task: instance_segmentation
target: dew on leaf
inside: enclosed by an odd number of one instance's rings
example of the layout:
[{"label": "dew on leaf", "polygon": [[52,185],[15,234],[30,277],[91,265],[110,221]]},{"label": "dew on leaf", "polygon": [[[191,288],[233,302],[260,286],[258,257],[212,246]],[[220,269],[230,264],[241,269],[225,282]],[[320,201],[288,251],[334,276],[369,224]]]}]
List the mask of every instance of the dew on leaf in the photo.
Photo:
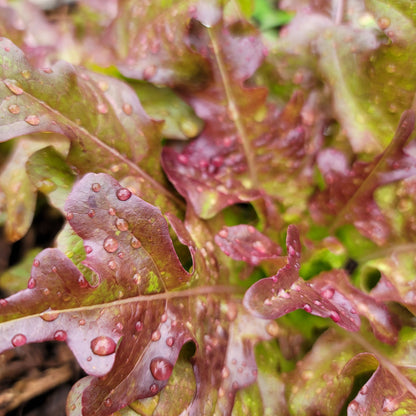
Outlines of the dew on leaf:
[{"label": "dew on leaf", "polygon": [[152,394],[156,394],[157,393],[159,389],[158,385],[154,383],[154,385],[153,383],[150,387],[150,391]]},{"label": "dew on leaf", "polygon": [[152,334],[151,336],[151,340],[155,342],[159,340],[160,340],[161,336],[161,334],[159,330],[155,330]]},{"label": "dew on leaf", "polygon": [[135,325],[135,327],[136,331],[140,332],[143,328],[143,323],[141,321],[137,321]]},{"label": "dew on leaf", "polygon": [[33,264],[34,267],[39,267],[40,263],[41,262],[37,259],[34,259]]},{"label": "dew on leaf", "polygon": [[92,352],[96,355],[102,356],[106,356],[114,353],[116,348],[116,344],[114,340],[112,338],[105,336],[100,336],[93,339],[90,344]]},{"label": "dew on leaf", "polygon": [[340,320],[340,315],[335,311],[331,311],[329,315],[330,318],[336,323],[338,323]]},{"label": "dew on leaf", "polygon": [[31,72],[27,70],[23,70],[21,73],[21,74],[26,80],[30,79],[31,75]]},{"label": "dew on leaf", "polygon": [[122,105],[123,112],[127,115],[131,115],[132,113],[132,106],[130,104],[126,103]]},{"label": "dew on leaf", "polygon": [[26,344],[27,340],[26,336],[22,334],[18,334],[13,337],[11,342],[14,347],[22,346],[22,345]]},{"label": "dew on leaf", "polygon": [[114,216],[116,215],[116,213],[115,209],[110,207],[108,211],[109,215]]},{"label": "dew on leaf", "polygon": [[66,219],[69,221],[73,219],[73,213],[70,213],[70,212],[66,214]]},{"label": "dew on leaf", "polygon": [[92,357],[90,356],[89,356],[85,359],[89,362],[92,361]]},{"label": "dew on leaf", "polygon": [[303,304],[303,310],[304,310],[309,313],[313,312],[312,311],[312,309],[310,305],[309,304],[305,304],[304,306]]},{"label": "dew on leaf", "polygon": [[175,339],[172,337],[168,337],[166,340],[166,344],[168,347],[172,347],[174,345]]},{"label": "dew on leaf", "polygon": [[65,341],[67,339],[67,335],[66,331],[60,330],[59,330],[55,332],[54,336],[54,340],[59,341]]},{"label": "dew on leaf", "polygon": [[31,278],[29,279],[27,287],[30,289],[31,289],[35,288],[36,284],[36,282],[34,278],[33,277],[29,277]]},{"label": "dew on leaf", "polygon": [[259,252],[259,253],[264,254],[267,252],[266,248],[262,242],[260,241],[255,241],[253,244],[253,248]]},{"label": "dew on leaf", "polygon": [[130,244],[133,248],[139,248],[141,247],[141,243],[136,237],[132,237]]},{"label": "dew on leaf", "polygon": [[125,188],[120,188],[116,193],[117,197],[120,201],[124,201],[128,200],[131,196],[131,192],[129,189]]},{"label": "dew on leaf", "polygon": [[108,108],[106,104],[102,103],[101,103],[97,105],[97,111],[101,114],[107,114],[108,112]]},{"label": "dew on leaf", "polygon": [[85,288],[89,286],[88,282],[86,280],[83,276],[80,276],[78,279],[78,284],[81,288]]},{"label": "dew on leaf", "polygon": [[117,264],[114,260],[110,260],[108,263],[108,267],[112,270],[116,270],[117,268]]},{"label": "dew on leaf", "polygon": [[8,107],[8,111],[13,114],[19,114],[20,112],[20,107],[18,105],[14,104],[13,104]]},{"label": "dew on leaf", "polygon": [[399,403],[393,398],[385,398],[383,402],[382,410],[385,412],[392,412],[397,410],[399,406]]},{"label": "dew on leaf", "polygon": [[227,238],[228,236],[228,231],[229,230],[224,229],[220,230],[218,234],[219,234],[219,236],[223,238]]},{"label": "dew on leaf", "polygon": [[221,375],[223,379],[226,379],[228,376],[229,378],[230,372],[227,366],[225,366],[222,368]]},{"label": "dew on leaf", "polygon": [[34,115],[29,115],[23,120],[30,125],[35,126],[39,125],[40,124],[40,120],[38,116]]},{"label": "dew on leaf", "polygon": [[129,225],[127,221],[125,219],[121,218],[117,218],[116,222],[115,223],[116,226],[119,231],[127,231],[129,227]]},{"label": "dew on leaf", "polygon": [[101,188],[101,185],[98,183],[93,183],[91,187],[92,191],[95,192],[99,192]]},{"label": "dew on leaf", "polygon": [[326,298],[327,299],[332,299],[333,295],[334,297],[335,290],[332,288],[327,288],[321,292],[322,297]]},{"label": "dew on leaf", "polygon": [[51,269],[51,270],[53,273],[57,273],[57,267],[55,266],[54,265]]},{"label": "dew on leaf", "polygon": [[167,314],[165,313],[164,312],[161,316],[160,321],[163,323],[167,321]]},{"label": "dew on leaf", "polygon": [[109,253],[113,253],[113,252],[117,251],[117,250],[119,246],[118,240],[110,236],[105,239],[103,245],[104,249]]},{"label": "dew on leaf", "polygon": [[7,80],[4,80],[3,82],[6,86],[12,93],[16,95],[20,95],[24,92],[22,88],[19,87],[15,84],[14,83]]},{"label": "dew on leaf", "polygon": [[171,375],[172,373],[173,367],[172,363],[167,360],[164,358],[159,357],[154,359],[153,359],[150,364],[150,370],[153,376],[156,380],[163,381],[167,380]]},{"label": "dew on leaf", "polygon": [[55,320],[59,317],[59,312],[52,310],[46,310],[40,314],[40,316],[44,321],[51,322]]},{"label": "dew on leaf", "polygon": [[95,211],[94,209],[90,209],[88,212],[88,216],[91,218],[93,218],[95,215]]},{"label": "dew on leaf", "polygon": [[84,326],[86,322],[85,319],[80,319],[78,322],[78,323],[80,326]]},{"label": "dew on leaf", "polygon": [[124,252],[120,252],[116,255],[121,259],[123,259],[125,256]]},{"label": "dew on leaf", "polygon": [[92,247],[87,245],[87,246],[84,247],[85,249],[86,254],[90,254],[93,250]]},{"label": "dew on leaf", "polygon": [[104,405],[107,407],[111,407],[112,405],[112,400],[109,398],[108,398],[104,400]]}]

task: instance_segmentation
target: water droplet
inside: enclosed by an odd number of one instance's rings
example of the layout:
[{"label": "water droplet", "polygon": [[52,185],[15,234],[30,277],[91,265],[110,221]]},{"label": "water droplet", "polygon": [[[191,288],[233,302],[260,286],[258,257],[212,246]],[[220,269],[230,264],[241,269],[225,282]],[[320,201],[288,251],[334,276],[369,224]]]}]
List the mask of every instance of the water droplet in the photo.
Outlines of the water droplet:
[{"label": "water droplet", "polygon": [[364,385],[360,391],[360,394],[365,395],[368,393],[368,385],[366,385],[368,384]]},{"label": "water droplet", "polygon": [[91,187],[92,191],[95,192],[99,192],[101,188],[101,185],[98,183],[93,183]]},{"label": "water droplet", "polygon": [[160,320],[162,323],[166,322],[168,317],[166,313],[163,313],[161,316]]},{"label": "water droplet", "polygon": [[229,378],[230,372],[227,366],[225,366],[222,368],[221,375],[223,379],[226,379],[228,376]]},{"label": "water droplet", "polygon": [[399,403],[393,398],[385,398],[383,402],[382,410],[386,412],[393,412],[397,410],[399,406]]},{"label": "water droplet", "polygon": [[151,361],[150,366],[150,370],[153,376],[156,380],[163,381],[167,380],[171,375],[172,374],[173,366],[169,361],[163,358],[156,358]]},{"label": "water droplet", "polygon": [[26,336],[22,334],[18,334],[13,337],[11,342],[14,347],[22,346],[22,345],[26,344],[27,340]]},{"label": "water droplet", "polygon": [[269,335],[273,337],[277,337],[278,336],[280,332],[279,326],[276,321],[272,321],[266,325],[266,331]]},{"label": "water droplet", "polygon": [[55,320],[59,317],[59,312],[50,309],[41,313],[40,316],[44,321],[51,322]]},{"label": "water droplet", "polygon": [[91,358],[93,357],[89,356],[85,359],[89,362],[93,359]]},{"label": "water droplet", "polygon": [[66,215],[66,219],[69,221],[73,219],[73,213],[67,213]]},{"label": "water droplet", "polygon": [[105,81],[99,81],[98,84],[99,89],[104,92],[106,92],[108,90],[109,86],[107,82]]},{"label": "water droplet", "polygon": [[110,260],[108,263],[108,267],[112,270],[116,270],[117,268],[117,264],[114,260]]},{"label": "water droplet", "polygon": [[161,336],[161,334],[159,330],[157,330],[153,332],[151,336],[151,340],[155,342],[159,340],[160,340]]},{"label": "water droplet", "polygon": [[0,306],[3,307],[7,306],[8,302],[6,299],[0,299]]},{"label": "water droplet", "polygon": [[93,218],[95,215],[95,211],[94,209],[90,209],[88,212],[88,216],[91,218]]},{"label": "water droplet", "polygon": [[129,226],[128,222],[124,219],[118,217],[115,223],[116,226],[119,231],[127,231],[129,227]]},{"label": "water droplet", "polygon": [[51,68],[47,67],[43,68],[42,67],[42,71],[45,73],[49,74],[53,73],[53,70]]},{"label": "water droplet", "polygon": [[34,267],[39,267],[40,265],[40,261],[38,259],[34,259],[33,264]]},{"label": "water droplet", "polygon": [[127,103],[124,103],[122,107],[123,111],[126,115],[130,115],[132,114],[132,110],[133,110],[131,105]]},{"label": "water droplet", "polygon": [[132,194],[130,190],[126,188],[120,188],[116,193],[117,197],[120,201],[124,201],[128,200],[131,196],[131,194]]},{"label": "water droplet", "polygon": [[141,243],[137,238],[133,236],[130,243],[133,248],[139,248],[141,247]]},{"label": "water droplet", "polygon": [[5,80],[3,81],[6,86],[10,91],[16,95],[20,95],[24,93],[23,89],[22,89],[12,82],[7,80]]},{"label": "water droplet", "polygon": [[93,250],[92,247],[87,245],[87,246],[84,247],[85,249],[86,254],[90,254]]},{"label": "water droplet", "polygon": [[112,405],[112,400],[109,398],[108,398],[104,400],[104,405],[107,407],[111,407]]},{"label": "water droplet", "polygon": [[8,107],[8,111],[13,114],[19,114],[20,112],[20,107],[18,105],[14,104],[13,104]]},{"label": "water droplet", "polygon": [[31,278],[29,279],[27,287],[30,289],[31,289],[35,288],[36,284],[36,282],[34,278],[33,277],[29,277]]},{"label": "water droplet", "polygon": [[65,341],[67,338],[67,334],[66,332],[62,330],[59,330],[55,332],[54,336],[54,340],[59,341]]},{"label": "water droplet", "polygon": [[26,80],[30,79],[31,75],[31,72],[27,70],[23,70],[21,73],[21,74]]},{"label": "water droplet", "polygon": [[107,114],[108,112],[108,108],[106,104],[105,103],[101,103],[97,105],[97,111],[101,114]]},{"label": "water droplet", "polygon": [[89,286],[89,285],[86,279],[81,275],[82,276],[79,276],[78,280],[78,284],[80,288],[85,288]]},{"label": "water droplet", "polygon": [[107,237],[104,241],[103,246],[105,250],[109,253],[112,253],[118,250],[119,245],[118,240],[112,237]]},{"label": "water droplet", "polygon": [[23,120],[30,125],[35,126],[39,125],[40,124],[40,120],[38,116],[34,115],[29,115]]},{"label": "water droplet", "polygon": [[110,213],[108,214],[112,216],[116,215],[116,212],[114,208],[109,208],[108,213]]},{"label": "water droplet", "polygon": [[56,266],[52,266],[51,270],[53,273],[57,273],[57,267]]},{"label": "water droplet", "polygon": [[78,322],[78,323],[80,326],[84,326],[86,322],[85,319],[80,319]]},{"label": "water droplet", "polygon": [[305,304],[303,307],[303,308],[306,312],[311,313],[312,311],[312,309],[310,305],[309,304]]},{"label": "water droplet", "polygon": [[140,332],[143,328],[143,323],[141,321],[137,321],[135,325],[135,327],[136,331]]},{"label": "water droplet", "polygon": [[168,337],[166,340],[166,344],[168,347],[172,347],[174,345],[175,339],[172,337]]},{"label": "water droplet", "polygon": [[264,254],[267,252],[266,248],[262,242],[260,241],[255,241],[253,244],[253,248],[259,252],[259,253]]},{"label": "water droplet", "polygon": [[335,311],[331,311],[329,315],[330,318],[336,323],[338,323],[340,320],[340,315]]},{"label": "water droplet", "polygon": [[322,296],[327,299],[332,299],[333,295],[334,297],[335,290],[332,288],[328,288],[324,290],[321,293]]},{"label": "water droplet", "polygon": [[151,65],[147,67],[146,67],[143,72],[143,78],[144,80],[148,80],[153,77],[156,73],[156,71],[157,69],[155,65]]},{"label": "water droplet", "polygon": [[380,17],[377,21],[378,25],[382,31],[386,29],[390,26],[391,22],[389,18],[387,17]]},{"label": "water droplet", "polygon": [[178,157],[179,164],[180,163],[184,165],[188,164],[189,160],[187,156],[183,154],[179,154]]},{"label": "water droplet", "polygon": [[157,393],[159,389],[158,385],[154,383],[154,385],[153,383],[150,387],[150,391],[152,394],[156,394]]},{"label": "water droplet", "polygon": [[227,238],[228,236],[228,231],[227,229],[224,229],[220,230],[218,234],[219,234],[219,236],[223,238]]},{"label": "water droplet", "polygon": [[90,345],[92,350],[94,354],[101,356],[106,356],[114,353],[116,348],[116,344],[114,340],[112,338],[105,336],[101,336],[97,337],[92,340]]}]

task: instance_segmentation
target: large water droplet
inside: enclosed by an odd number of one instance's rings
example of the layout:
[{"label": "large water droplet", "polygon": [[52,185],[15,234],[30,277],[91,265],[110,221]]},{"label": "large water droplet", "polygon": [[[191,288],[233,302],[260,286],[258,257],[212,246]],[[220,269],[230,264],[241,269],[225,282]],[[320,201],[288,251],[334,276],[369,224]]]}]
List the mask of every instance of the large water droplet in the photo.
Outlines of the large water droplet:
[{"label": "large water droplet", "polygon": [[8,111],[13,114],[19,114],[20,112],[20,107],[18,105],[14,104],[13,104],[8,107]]},{"label": "large water droplet", "polygon": [[3,80],[4,83],[10,91],[16,95],[20,95],[23,94],[23,89],[17,86],[17,85],[10,81],[7,80]]},{"label": "large water droplet", "polygon": [[156,380],[163,381],[167,380],[171,375],[172,374],[173,366],[169,361],[163,358],[156,358],[151,361],[150,366],[150,370],[153,376]]},{"label": "large water droplet", "polygon": [[67,334],[66,332],[62,330],[59,330],[55,332],[54,336],[54,340],[59,341],[65,341],[67,338]]},{"label": "large water droplet", "polygon": [[13,337],[11,342],[14,347],[22,346],[22,345],[26,344],[27,340],[26,336],[22,334],[18,334]]},{"label": "large water droplet", "polygon": [[139,248],[141,247],[141,243],[137,238],[133,236],[130,243],[133,248]]},{"label": "large water droplet", "polygon": [[105,250],[109,253],[113,253],[114,252],[118,249],[119,245],[118,240],[112,237],[107,237],[104,241],[103,246]]},{"label": "large water droplet", "polygon": [[94,354],[101,356],[106,356],[114,353],[116,348],[116,344],[114,340],[112,338],[105,336],[101,336],[97,337],[92,340],[90,345],[92,350]]},{"label": "large water droplet", "polygon": [[40,120],[38,116],[34,115],[29,115],[23,120],[30,125],[35,126],[39,125],[40,124]]},{"label": "large water droplet", "polygon": [[44,321],[51,322],[55,320],[59,317],[59,312],[50,309],[41,313],[40,316]]},{"label": "large water droplet", "polygon": [[124,201],[128,200],[131,196],[131,192],[129,189],[125,188],[120,188],[116,193],[117,197],[120,201]]},{"label": "large water droplet", "polygon": [[157,341],[161,338],[161,334],[159,330],[155,330],[152,334],[151,336],[151,340],[155,342]]},{"label": "large water droplet", "polygon": [[336,323],[338,323],[340,320],[340,315],[335,311],[331,311],[329,317]]},{"label": "large water droplet", "polygon": [[121,231],[127,231],[129,227],[129,226],[128,222],[124,219],[120,218],[117,218],[116,223],[115,223],[118,230]]}]

